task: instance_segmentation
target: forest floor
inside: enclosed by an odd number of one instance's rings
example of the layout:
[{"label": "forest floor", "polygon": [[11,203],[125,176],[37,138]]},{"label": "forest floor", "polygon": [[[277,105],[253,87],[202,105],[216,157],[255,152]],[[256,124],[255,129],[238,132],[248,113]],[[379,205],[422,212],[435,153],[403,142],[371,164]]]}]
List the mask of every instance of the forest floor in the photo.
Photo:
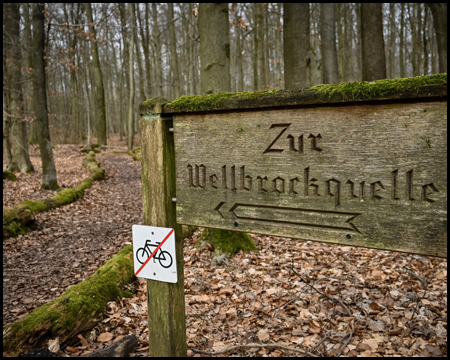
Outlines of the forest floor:
[{"label": "forest floor", "polygon": [[[200,232],[184,240],[185,282],[188,355],[205,356],[200,351],[219,353],[234,345],[256,344],[260,347],[234,349],[226,354],[245,356],[297,356],[300,348],[321,356],[446,356],[447,349],[447,263],[445,259],[251,234],[259,250],[250,254],[238,254],[218,267],[210,267],[212,255],[207,249],[197,249],[195,245]],[[83,281],[127,244],[132,243],[131,226],[142,223],[142,209],[140,164],[124,153],[106,153],[112,150],[126,150],[123,144],[104,147],[96,157],[106,171],[106,179],[92,184],[83,198],[70,205],[36,215],[40,229],[25,235],[3,241],[3,326],[25,316],[35,308],[56,298],[74,284]],[[136,334],[140,341],[130,356],[147,356],[149,346],[146,301],[146,281],[138,278],[134,284],[137,293],[131,298],[117,299],[108,303],[105,319],[90,332],[79,336],[80,341],[72,346],[61,346],[60,355],[76,356],[100,349],[131,333]],[[30,199],[41,199],[52,196],[53,192],[40,190],[42,172],[18,175],[18,182],[3,180],[3,208]],[[84,156],[76,145],[56,145],[54,153],[60,187],[71,187],[89,174],[80,164]],[[31,161],[37,169],[40,165],[38,146],[30,146]],[[275,343],[279,347],[261,347]]]}]

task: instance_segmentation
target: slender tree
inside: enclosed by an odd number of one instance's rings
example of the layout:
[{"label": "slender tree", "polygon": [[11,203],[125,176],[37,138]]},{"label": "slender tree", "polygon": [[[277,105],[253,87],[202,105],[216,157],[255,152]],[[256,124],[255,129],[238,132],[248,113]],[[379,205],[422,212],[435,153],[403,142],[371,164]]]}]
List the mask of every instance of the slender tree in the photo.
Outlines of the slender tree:
[{"label": "slender tree", "polygon": [[430,8],[433,18],[433,23],[436,35],[437,44],[439,57],[439,73],[447,73],[447,3],[425,3]]},{"label": "slender tree", "polygon": [[310,62],[307,54],[310,49],[310,42],[309,38],[310,34],[309,27],[310,27],[309,18],[309,3],[285,3],[283,16],[284,22],[284,68],[285,90],[293,90],[308,87],[310,86],[310,79],[308,75],[310,72]]},{"label": "slender tree", "polygon": [[33,49],[32,47],[33,73],[34,105],[36,120],[36,128],[38,135],[39,146],[42,160],[43,178],[42,188],[54,190],[58,188],[56,171],[53,154],[49,128],[47,102],[46,86],[45,65],[44,55],[45,41],[44,14],[43,16],[44,4],[37,4],[33,6],[33,17],[32,21],[33,27]]},{"label": "slender tree", "polygon": [[[128,151],[133,150],[134,129],[134,125],[133,121],[134,117],[134,110],[133,106],[134,94],[134,84],[133,67],[134,63],[133,61],[135,36],[135,32],[131,30],[129,33],[130,37],[130,43],[128,48],[129,52],[129,58],[128,62],[129,68],[129,86],[128,109],[128,120],[127,141]],[[136,23],[135,18],[135,8],[134,3],[128,3],[128,14],[130,21],[131,26]],[[123,40],[126,41],[126,39]]]},{"label": "slender tree", "polygon": [[99,145],[106,145],[107,137],[106,117],[105,98],[103,82],[103,77],[99,58],[95,27],[90,3],[85,3],[85,7],[87,15],[88,21],[90,25],[91,52],[93,61],[94,72],[94,76],[96,91],[97,121],[98,120],[97,140]]},{"label": "slender tree", "polygon": [[173,3],[168,3],[168,20],[169,24],[170,48],[170,56],[171,62],[170,66],[172,75],[172,81],[171,86],[173,86],[175,99],[181,96],[180,88],[180,80],[178,61],[177,47],[175,29],[175,23],[173,7]]},{"label": "slender tree", "polygon": [[383,36],[382,13],[382,3],[361,3],[361,21],[362,31],[361,35],[362,45],[362,81],[372,81],[386,78],[386,67],[385,48]]},{"label": "slender tree", "polygon": [[22,49],[20,39],[20,31],[19,26],[20,22],[19,3],[3,3],[4,19],[4,30],[6,54],[6,68],[9,83],[6,85],[9,90],[9,100],[6,113],[7,121],[10,121],[12,134],[11,160],[7,165],[7,169],[11,171],[20,171],[24,173],[30,172],[34,169],[29,158],[26,125],[26,119],[24,116],[24,108],[21,67],[22,61]]},{"label": "slender tree", "polygon": [[334,3],[320,3],[320,24],[321,44],[323,84],[335,84],[339,83],[339,76],[337,55],[336,42],[336,29],[335,25],[336,21],[336,12]]}]

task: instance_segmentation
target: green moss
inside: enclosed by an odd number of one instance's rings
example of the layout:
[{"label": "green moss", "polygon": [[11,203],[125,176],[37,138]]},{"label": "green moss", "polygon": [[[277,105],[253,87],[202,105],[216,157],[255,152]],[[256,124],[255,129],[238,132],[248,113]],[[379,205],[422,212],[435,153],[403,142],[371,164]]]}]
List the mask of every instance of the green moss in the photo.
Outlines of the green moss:
[{"label": "green moss", "polygon": [[216,229],[205,228],[196,246],[202,246],[204,242],[208,242],[215,247],[215,252],[214,257],[224,254],[230,257],[236,253],[240,250],[244,252],[249,252],[253,250],[257,250],[257,248],[250,236],[247,233]]},{"label": "green moss", "polygon": [[413,91],[417,91],[421,86],[429,84],[442,84],[447,83],[447,74],[436,74],[432,75],[420,76],[408,78],[386,79],[369,82],[365,81],[361,82],[347,82],[335,85],[331,85],[327,84],[317,85],[306,90],[308,92],[325,93],[329,93],[330,99],[333,94],[340,94],[345,99],[369,99],[377,96],[381,96],[399,92]]},{"label": "green moss", "polygon": [[6,170],[4,170],[3,173],[3,179],[7,179],[13,181],[17,181],[17,177],[15,176],[13,172]]},{"label": "green moss", "polygon": [[37,308],[23,319],[15,322],[7,327],[4,331],[3,344],[3,349],[7,351],[17,351],[25,341],[31,342],[31,340],[41,338],[50,329],[51,336],[61,336],[62,342],[77,334],[72,332],[74,328],[82,328],[78,322],[86,322],[91,318],[101,319],[105,310],[106,303],[118,297],[132,297],[132,290],[121,290],[121,287],[130,283],[134,280],[134,271],[132,245],[128,245],[110,259],[90,277],[84,281],[71,287],[54,301]]},{"label": "green moss", "polygon": [[[34,201],[23,201],[18,205],[4,209],[3,214],[3,238],[7,238],[13,236],[22,235],[30,231],[27,224],[34,220],[34,213],[46,211],[65,205],[69,204],[83,197],[86,189],[90,187],[93,181],[104,179],[105,171],[95,159],[95,153],[91,151],[83,161],[83,166],[90,170],[90,176],[84,179],[73,188],[65,189],[50,198]],[[26,212],[27,210],[31,215]]]},{"label": "green moss", "polygon": [[220,107],[220,101],[225,99],[229,99],[233,98],[238,99],[251,99],[269,95],[274,94],[281,91],[277,90],[260,90],[262,91],[244,92],[240,92],[234,93],[230,92],[226,92],[215,94],[204,95],[190,96],[183,96],[173,101],[166,104],[168,106],[174,109],[187,112],[200,111],[208,109],[212,109]]}]

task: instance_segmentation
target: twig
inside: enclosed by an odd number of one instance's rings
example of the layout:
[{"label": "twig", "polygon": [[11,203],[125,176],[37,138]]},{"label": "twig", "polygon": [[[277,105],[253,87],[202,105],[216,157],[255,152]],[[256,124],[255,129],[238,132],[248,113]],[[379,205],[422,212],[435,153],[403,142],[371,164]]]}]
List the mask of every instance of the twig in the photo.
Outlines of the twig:
[{"label": "twig", "polygon": [[[319,294],[329,299],[330,301],[339,303],[347,312],[349,316],[352,316],[351,312],[349,310],[345,304],[339,299],[335,299],[331,297],[326,294],[321,292],[314,287],[314,286],[310,284],[305,280],[296,272],[294,268],[290,269],[304,282],[311,288],[317,292]],[[320,279],[317,282],[323,279],[333,279],[335,278],[325,277]]]},{"label": "twig", "polygon": [[428,285],[425,279],[422,278],[413,272],[409,267],[405,266],[404,269],[407,273],[413,276],[419,280],[421,282],[425,289],[423,295],[419,298],[418,296],[417,302],[410,320],[407,322],[410,323],[413,319],[420,303],[423,298],[425,297],[427,290]]},{"label": "twig", "polygon": [[217,351],[216,352],[210,351],[199,350],[194,348],[191,348],[192,351],[204,354],[213,355],[218,355],[222,354],[242,348],[280,348],[286,350],[304,354],[308,355],[312,357],[318,357],[318,356],[308,351],[303,349],[299,349],[286,346],[285,345],[275,344],[271,343],[273,344],[256,344],[238,345],[227,348],[223,350]]}]

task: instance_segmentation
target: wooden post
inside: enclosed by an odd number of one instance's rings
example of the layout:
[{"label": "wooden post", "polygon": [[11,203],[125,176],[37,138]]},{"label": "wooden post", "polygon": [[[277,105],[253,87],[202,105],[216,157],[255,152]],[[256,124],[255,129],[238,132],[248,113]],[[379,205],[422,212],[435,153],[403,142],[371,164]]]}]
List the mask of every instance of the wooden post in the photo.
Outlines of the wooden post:
[{"label": "wooden post", "polygon": [[183,242],[182,227],[176,223],[176,206],[172,200],[175,196],[175,154],[173,133],[168,130],[173,127],[172,117],[161,114],[151,114],[142,115],[140,122],[140,136],[142,159],[142,174],[144,221],[145,225],[173,228],[175,230],[178,279],[176,284],[147,280],[148,327],[149,343],[149,356],[160,357],[187,356],[185,309],[183,257]]}]

